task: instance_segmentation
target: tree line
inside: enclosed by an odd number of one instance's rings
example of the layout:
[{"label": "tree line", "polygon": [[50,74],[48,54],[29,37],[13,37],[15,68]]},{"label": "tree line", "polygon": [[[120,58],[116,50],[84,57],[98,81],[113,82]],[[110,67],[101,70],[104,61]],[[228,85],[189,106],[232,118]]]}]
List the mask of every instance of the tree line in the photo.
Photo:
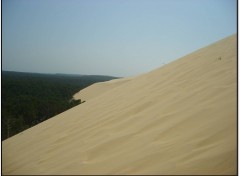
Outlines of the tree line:
[{"label": "tree line", "polygon": [[2,74],[2,141],[20,132],[46,120],[64,111],[82,103],[81,100],[76,100],[72,99],[73,94],[86,87],[94,83],[108,80],[115,79],[115,77],[105,76],[89,75],[91,76],[72,75],[56,74],[45,74],[29,73],[13,72],[3,71]]}]

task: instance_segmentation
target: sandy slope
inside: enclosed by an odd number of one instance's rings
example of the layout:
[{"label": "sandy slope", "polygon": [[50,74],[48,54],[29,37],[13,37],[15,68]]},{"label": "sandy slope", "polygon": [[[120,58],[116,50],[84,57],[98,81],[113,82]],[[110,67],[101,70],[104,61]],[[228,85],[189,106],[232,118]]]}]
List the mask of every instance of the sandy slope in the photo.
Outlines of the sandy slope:
[{"label": "sandy slope", "polygon": [[[185,174],[236,174],[236,163],[237,159],[236,152],[236,122],[237,118],[236,95],[236,34],[184,57],[161,68],[119,84],[115,81],[104,84],[101,91],[97,91],[98,84],[86,89],[90,97],[86,102],[15,136],[3,141],[2,160],[4,174]],[[104,85],[108,85],[105,91]]]},{"label": "sandy slope", "polygon": [[81,99],[83,101],[87,101],[100,95],[116,87],[133,79],[134,78],[123,78],[121,79],[114,79],[109,81],[96,83],[92,85],[87,88],[80,91],[73,96],[73,98],[77,100]]}]

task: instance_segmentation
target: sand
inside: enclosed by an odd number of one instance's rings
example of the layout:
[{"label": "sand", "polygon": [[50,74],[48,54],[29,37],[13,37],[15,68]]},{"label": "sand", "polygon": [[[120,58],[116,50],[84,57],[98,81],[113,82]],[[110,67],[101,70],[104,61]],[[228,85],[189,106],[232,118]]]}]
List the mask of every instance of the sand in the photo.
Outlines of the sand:
[{"label": "sand", "polygon": [[181,174],[185,175],[194,174],[225,174],[237,174],[237,85],[236,81],[237,67],[237,46],[236,35],[233,35],[181,58],[156,70],[130,79],[121,79],[95,84],[78,93],[78,97],[86,102],[6,140],[2,144],[2,168],[3,174],[122,174],[159,174],[163,175]]},{"label": "sand", "polygon": [[77,100],[81,99],[83,101],[87,101],[100,95],[114,88],[115,88],[120,85],[133,79],[131,76],[131,78],[129,77],[130,78],[114,79],[109,81],[96,83],[89,87],[80,91],[74,95],[73,96],[74,99]]}]

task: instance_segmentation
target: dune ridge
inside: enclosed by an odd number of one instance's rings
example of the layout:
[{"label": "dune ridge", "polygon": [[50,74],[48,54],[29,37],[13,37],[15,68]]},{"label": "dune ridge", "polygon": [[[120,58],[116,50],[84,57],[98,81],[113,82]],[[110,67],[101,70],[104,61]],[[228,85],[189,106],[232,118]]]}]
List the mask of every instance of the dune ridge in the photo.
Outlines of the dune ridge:
[{"label": "dune ridge", "polygon": [[84,89],[73,95],[73,97],[75,100],[79,100],[80,99],[84,101],[89,100],[98,96],[99,95],[104,93],[107,92],[107,91],[117,87],[118,86],[133,79],[134,78],[123,78],[119,79],[114,79],[109,81],[101,82],[96,83],[90,86],[86,89]]},{"label": "dune ridge", "polygon": [[237,94],[236,76],[237,72],[237,50],[236,35],[233,35],[196,51],[158,69],[131,79],[120,79],[93,85],[76,94],[75,98],[83,98],[86,102],[6,140],[2,144],[2,154],[3,174],[139,174],[159,174],[163,175],[180,174],[188,175],[195,174],[219,174],[230,175],[237,174]]}]

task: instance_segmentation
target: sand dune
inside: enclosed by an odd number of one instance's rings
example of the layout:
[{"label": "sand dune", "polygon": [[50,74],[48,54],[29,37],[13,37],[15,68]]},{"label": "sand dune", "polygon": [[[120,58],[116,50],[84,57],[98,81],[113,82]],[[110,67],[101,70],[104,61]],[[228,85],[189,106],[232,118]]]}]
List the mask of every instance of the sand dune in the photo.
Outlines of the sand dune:
[{"label": "sand dune", "polygon": [[78,93],[77,97],[87,101],[86,102],[4,141],[2,147],[2,154],[3,174],[139,174],[209,174],[237,174],[237,145],[236,141],[237,125],[237,110],[236,57],[236,34],[211,45],[201,49],[160,68],[143,75],[130,79],[121,79],[93,85]]},{"label": "sand dune", "polygon": [[92,85],[87,88],[80,91],[73,96],[73,98],[77,100],[81,99],[83,101],[87,101],[100,95],[114,88],[115,88],[120,85],[129,81],[134,78],[124,78],[120,79],[116,79],[104,82],[102,82],[96,83]]}]

